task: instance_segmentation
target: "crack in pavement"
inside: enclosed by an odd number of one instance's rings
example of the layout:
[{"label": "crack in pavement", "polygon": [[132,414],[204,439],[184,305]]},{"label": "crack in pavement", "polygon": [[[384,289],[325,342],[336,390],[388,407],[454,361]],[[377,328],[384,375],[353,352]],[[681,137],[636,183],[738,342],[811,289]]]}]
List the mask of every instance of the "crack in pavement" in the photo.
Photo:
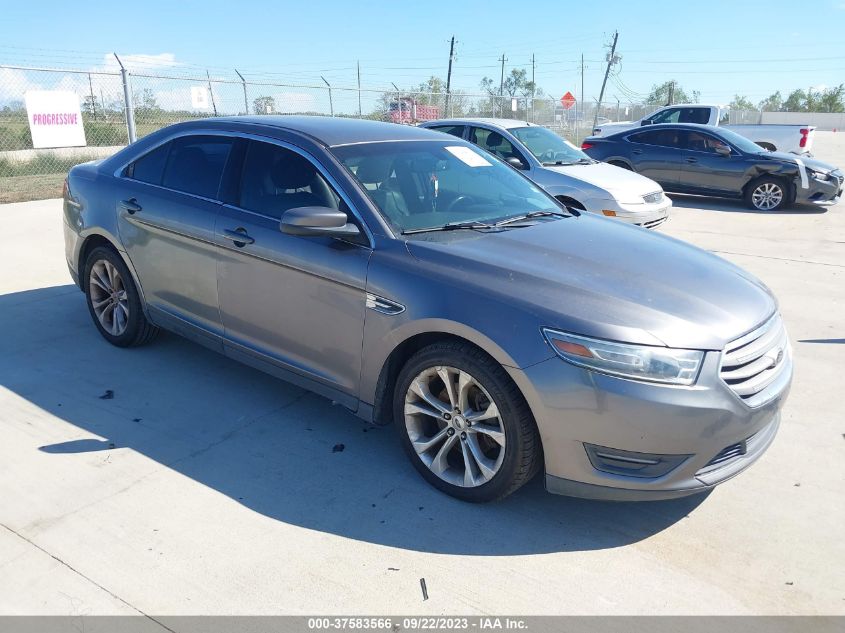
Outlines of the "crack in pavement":
[{"label": "crack in pavement", "polygon": [[102,585],[75,568],[71,565],[57,556],[53,554],[22,534],[0,522],[1,527],[54,560],[88,582],[92,584],[128,607],[171,633],[175,633],[173,630]]},{"label": "crack in pavement", "polygon": [[757,258],[784,261],[798,263],[818,265],[841,268],[845,268],[845,265],[826,262],[822,262],[810,260],[797,259],[781,257],[760,255],[754,254],[729,251],[716,250],[712,250],[713,253],[752,257]]}]

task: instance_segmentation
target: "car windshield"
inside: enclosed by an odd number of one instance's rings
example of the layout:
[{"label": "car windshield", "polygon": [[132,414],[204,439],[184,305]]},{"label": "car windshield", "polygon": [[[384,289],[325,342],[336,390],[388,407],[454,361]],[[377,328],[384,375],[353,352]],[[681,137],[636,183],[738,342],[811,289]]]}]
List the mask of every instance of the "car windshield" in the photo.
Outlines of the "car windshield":
[{"label": "car windshield", "polygon": [[533,155],[544,164],[570,164],[580,162],[594,162],[588,156],[579,149],[572,145],[556,134],[546,128],[537,126],[527,126],[525,127],[512,128],[508,131],[522,142]]},{"label": "car windshield", "polygon": [[336,147],[331,150],[355,177],[392,227],[400,233],[461,224],[472,226],[490,225],[507,219],[545,211],[563,215],[563,211],[554,199],[509,166],[490,155],[462,141],[405,141],[357,144]]},{"label": "car windshield", "polygon": [[728,129],[719,129],[719,134],[724,140],[743,152],[748,153],[760,153],[766,150],[762,147],[748,139]]}]

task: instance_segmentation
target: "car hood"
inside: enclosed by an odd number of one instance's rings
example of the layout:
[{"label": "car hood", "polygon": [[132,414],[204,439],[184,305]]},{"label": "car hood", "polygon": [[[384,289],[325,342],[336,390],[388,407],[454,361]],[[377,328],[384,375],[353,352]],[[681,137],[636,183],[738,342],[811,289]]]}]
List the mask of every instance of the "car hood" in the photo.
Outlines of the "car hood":
[{"label": "car hood", "polygon": [[808,168],[825,173],[834,171],[838,168],[832,165],[816,159],[805,156],[799,156],[795,154],[786,152],[762,152],[760,156],[767,159],[776,160],[793,164],[797,164],[799,160]]},{"label": "car hood", "polygon": [[423,234],[408,242],[408,251],[424,266],[466,289],[468,298],[477,293],[499,296],[500,300],[534,314],[539,327],[546,326],[592,336],[633,343],[695,349],[722,349],[726,343],[758,326],[776,310],[777,302],[766,286],[750,274],[724,260],[681,241],[617,221],[586,214],[498,232],[461,231]]},{"label": "car hood", "polygon": [[[544,169],[555,172],[562,173],[607,191],[617,198],[636,198],[662,190],[661,186],[653,180],[629,170],[601,162],[591,164],[545,166]],[[634,200],[638,202],[644,202],[641,200]]]}]

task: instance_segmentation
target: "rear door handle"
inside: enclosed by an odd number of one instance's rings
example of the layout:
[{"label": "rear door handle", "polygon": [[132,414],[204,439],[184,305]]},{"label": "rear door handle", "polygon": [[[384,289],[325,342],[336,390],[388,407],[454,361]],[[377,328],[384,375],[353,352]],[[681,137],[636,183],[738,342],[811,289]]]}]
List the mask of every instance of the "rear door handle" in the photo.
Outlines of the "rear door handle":
[{"label": "rear door handle", "polygon": [[686,162],[693,164],[698,162],[698,159],[693,157],[687,157],[686,160]]},{"label": "rear door handle", "polygon": [[241,247],[247,244],[252,244],[255,240],[247,234],[245,229],[239,228],[240,229],[232,230],[228,229],[224,230],[223,235],[225,238],[233,242],[236,246]]},{"label": "rear door handle", "polygon": [[138,204],[135,198],[131,198],[128,200],[124,200],[120,201],[120,206],[124,209],[131,215],[141,211],[142,210],[142,206]]}]

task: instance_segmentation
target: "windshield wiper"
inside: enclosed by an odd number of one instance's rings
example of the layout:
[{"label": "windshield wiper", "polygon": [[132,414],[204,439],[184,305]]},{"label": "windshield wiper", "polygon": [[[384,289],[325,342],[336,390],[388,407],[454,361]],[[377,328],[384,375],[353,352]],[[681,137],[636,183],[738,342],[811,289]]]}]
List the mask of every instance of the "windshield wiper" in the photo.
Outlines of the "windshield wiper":
[{"label": "windshield wiper", "polygon": [[461,230],[488,229],[496,229],[497,225],[483,222],[473,221],[465,222],[453,222],[438,226],[414,229],[403,230],[401,235],[406,235],[419,233],[440,231]]},{"label": "windshield wiper", "polygon": [[559,211],[545,210],[543,211],[536,211],[507,218],[496,223],[494,226],[499,227],[515,222],[533,218],[554,216],[559,217],[570,217],[569,214]]},{"label": "windshield wiper", "polygon": [[579,164],[592,164],[596,162],[591,159],[587,158],[581,158],[575,161],[560,161],[544,162],[543,165],[546,166],[569,166]]}]

